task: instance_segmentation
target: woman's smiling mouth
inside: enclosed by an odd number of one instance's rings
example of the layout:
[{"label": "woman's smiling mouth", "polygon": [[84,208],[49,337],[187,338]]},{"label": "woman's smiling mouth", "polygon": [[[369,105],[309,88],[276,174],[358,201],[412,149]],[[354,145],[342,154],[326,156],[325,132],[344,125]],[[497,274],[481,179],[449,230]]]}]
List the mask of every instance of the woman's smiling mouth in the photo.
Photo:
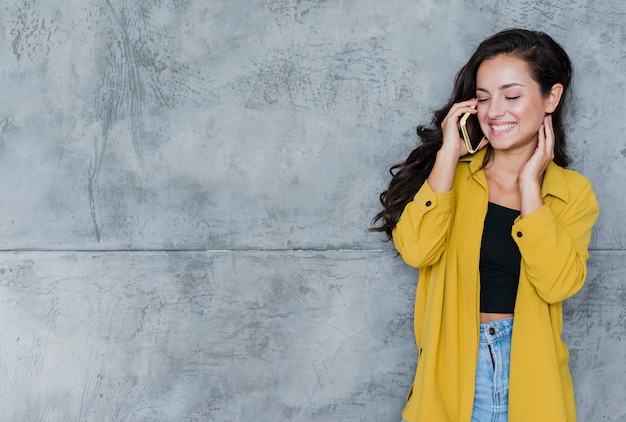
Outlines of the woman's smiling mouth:
[{"label": "woman's smiling mouth", "polygon": [[505,132],[517,126],[517,123],[508,123],[506,124],[494,125],[490,125],[491,130],[495,133],[500,132]]}]

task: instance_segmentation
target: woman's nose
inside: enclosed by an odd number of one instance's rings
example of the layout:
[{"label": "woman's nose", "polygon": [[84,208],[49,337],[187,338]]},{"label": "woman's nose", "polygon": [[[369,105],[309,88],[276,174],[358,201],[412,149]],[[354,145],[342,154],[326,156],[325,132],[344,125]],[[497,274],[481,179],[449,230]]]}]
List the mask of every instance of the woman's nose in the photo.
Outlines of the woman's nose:
[{"label": "woman's nose", "polygon": [[505,108],[503,102],[500,100],[493,99],[489,102],[488,106],[487,113],[486,113],[489,118],[493,119],[499,117],[501,117],[505,112]]}]

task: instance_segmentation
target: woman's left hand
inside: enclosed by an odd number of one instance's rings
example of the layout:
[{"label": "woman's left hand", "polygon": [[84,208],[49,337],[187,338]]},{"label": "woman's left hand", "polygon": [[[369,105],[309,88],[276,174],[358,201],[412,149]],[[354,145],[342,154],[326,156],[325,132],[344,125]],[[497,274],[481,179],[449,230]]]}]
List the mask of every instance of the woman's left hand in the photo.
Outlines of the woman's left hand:
[{"label": "woman's left hand", "polygon": [[546,115],[538,133],[538,143],[535,152],[522,168],[518,177],[519,186],[521,198],[521,218],[525,217],[543,205],[543,199],[541,193],[541,188],[544,173],[548,165],[554,158],[554,146],[555,140],[551,115]]},{"label": "woman's left hand", "polygon": [[554,157],[554,147],[555,139],[551,115],[546,115],[538,133],[538,142],[536,150],[529,160],[522,168],[519,175],[520,183],[528,182],[541,183],[545,170]]}]

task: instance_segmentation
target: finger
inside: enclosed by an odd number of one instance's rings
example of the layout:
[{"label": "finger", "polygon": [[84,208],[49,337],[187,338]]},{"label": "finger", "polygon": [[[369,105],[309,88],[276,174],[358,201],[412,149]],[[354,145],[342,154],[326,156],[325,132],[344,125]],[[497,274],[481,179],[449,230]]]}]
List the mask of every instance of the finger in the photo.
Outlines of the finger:
[{"label": "finger", "polygon": [[446,117],[442,123],[442,126],[454,125],[458,128],[461,121],[467,113],[476,114],[477,112],[475,102],[468,101],[463,103],[455,104]]},{"label": "finger", "polygon": [[476,98],[475,98],[462,102],[458,104],[462,110],[462,114],[469,111],[473,113],[477,113],[477,108],[478,102]]},{"label": "finger", "polygon": [[472,99],[468,100],[454,104],[450,110],[449,115],[454,115],[458,117],[467,112],[477,113],[476,107],[478,103],[476,98]]},{"label": "finger", "polygon": [[542,123],[539,129],[538,134],[538,141],[536,149],[536,152],[542,154],[542,155],[546,153],[546,129],[545,124]]},{"label": "finger", "polygon": [[539,137],[539,141],[540,145],[544,143],[546,139],[546,130],[545,123],[542,123],[540,126],[538,133]]},{"label": "finger", "polygon": [[552,158],[554,154],[554,150],[555,138],[552,119],[552,115],[547,115],[544,119],[544,124],[545,138],[546,142],[545,145],[546,153]]},{"label": "finger", "polygon": [[446,130],[446,128],[452,129],[454,127],[459,128],[460,121],[463,115],[468,112],[473,114],[477,113],[476,106],[476,100],[470,100],[460,103],[454,104],[444,119],[441,124],[442,129]]}]

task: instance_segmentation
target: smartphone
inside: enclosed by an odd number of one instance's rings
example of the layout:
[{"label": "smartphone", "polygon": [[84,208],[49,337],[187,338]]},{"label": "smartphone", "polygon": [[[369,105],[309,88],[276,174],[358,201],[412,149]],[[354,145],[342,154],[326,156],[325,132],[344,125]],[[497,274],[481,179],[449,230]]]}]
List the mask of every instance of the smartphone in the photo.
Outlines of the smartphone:
[{"label": "smartphone", "polygon": [[484,136],[480,128],[477,115],[467,111],[460,119],[460,132],[466,144],[469,153],[473,154],[478,151],[480,145],[484,138]]}]

